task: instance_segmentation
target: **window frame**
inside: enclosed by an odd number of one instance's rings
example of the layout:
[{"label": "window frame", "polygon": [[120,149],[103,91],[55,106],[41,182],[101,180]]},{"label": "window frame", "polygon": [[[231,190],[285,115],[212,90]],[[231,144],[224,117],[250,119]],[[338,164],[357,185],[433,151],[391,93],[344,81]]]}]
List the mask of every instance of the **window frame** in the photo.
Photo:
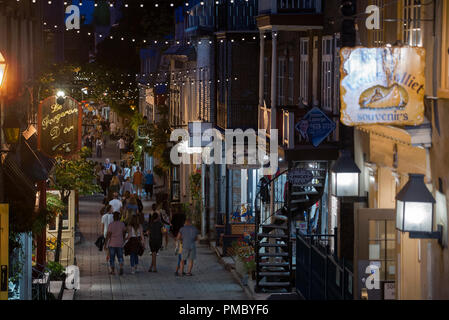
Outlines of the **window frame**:
[{"label": "window frame", "polygon": [[288,87],[287,100],[289,105],[294,105],[294,88],[295,62],[293,57],[289,57],[288,62],[288,66],[287,70],[288,74]]},{"label": "window frame", "polygon": [[[322,108],[327,111],[332,111],[333,103],[333,76],[334,78],[333,69],[333,56],[334,52],[333,43],[333,36],[322,36],[322,50],[321,73],[321,94]],[[329,53],[325,52],[328,51]]]},{"label": "window frame", "polygon": [[309,61],[309,38],[300,38],[300,93],[300,97],[299,101],[308,106],[308,102],[309,94],[308,95],[309,88],[309,74],[310,70]]},{"label": "window frame", "polygon": [[287,61],[285,56],[280,56],[277,61],[278,65],[277,72],[277,105],[280,106],[285,106],[285,97],[286,71],[286,61]]},{"label": "window frame", "polygon": [[[401,25],[402,37],[403,42],[408,45],[422,47],[423,45],[423,34],[421,18],[423,13],[421,4],[416,5],[413,0],[402,0],[401,2],[402,6],[400,12],[401,17],[403,21]],[[418,37],[419,34],[419,42],[416,41],[415,36]]]}]

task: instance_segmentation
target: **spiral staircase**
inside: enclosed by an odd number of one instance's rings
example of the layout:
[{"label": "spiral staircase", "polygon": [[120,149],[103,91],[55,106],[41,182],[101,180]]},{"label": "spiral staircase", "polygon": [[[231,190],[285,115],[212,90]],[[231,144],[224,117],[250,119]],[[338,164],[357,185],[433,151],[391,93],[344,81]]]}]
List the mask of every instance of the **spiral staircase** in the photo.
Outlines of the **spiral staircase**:
[{"label": "spiral staircase", "polygon": [[[304,221],[304,212],[321,199],[324,191],[328,165],[328,161],[321,161],[305,162],[299,161],[290,163],[290,168],[277,175],[260,186],[260,190],[256,197],[256,232],[255,247],[256,269],[256,292],[277,293],[289,293],[294,285],[292,241],[292,222],[299,220]],[[288,173],[294,169],[301,169],[310,171],[313,177],[309,183],[300,185],[288,182]],[[267,194],[272,195],[267,200]]]}]

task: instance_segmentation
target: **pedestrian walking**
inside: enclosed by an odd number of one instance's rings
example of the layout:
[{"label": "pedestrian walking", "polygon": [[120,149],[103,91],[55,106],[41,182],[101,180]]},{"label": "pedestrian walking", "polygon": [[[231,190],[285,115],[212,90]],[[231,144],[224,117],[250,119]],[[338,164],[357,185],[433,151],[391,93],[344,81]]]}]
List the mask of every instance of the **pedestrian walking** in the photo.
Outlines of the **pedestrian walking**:
[{"label": "pedestrian walking", "polygon": [[101,138],[99,136],[96,141],[96,154],[97,158],[101,158],[102,156],[103,142]]},{"label": "pedestrian walking", "polygon": [[[175,276],[179,276],[179,271],[181,271],[181,274],[184,275],[184,269],[181,269],[182,252],[183,248],[181,239],[176,241],[175,256],[176,254],[178,258],[176,270],[175,272]],[[184,266],[186,262],[185,260],[183,266]]]},{"label": "pedestrian walking", "polygon": [[114,221],[108,226],[107,236],[104,248],[109,250],[110,260],[110,274],[113,275],[115,274],[115,257],[117,257],[120,267],[119,275],[123,275],[123,261],[124,263],[123,254],[123,247],[126,230],[124,223],[120,221],[120,212],[114,212],[113,217]]},{"label": "pedestrian walking", "polygon": [[122,207],[123,205],[121,201],[119,200],[119,196],[117,192],[114,192],[113,197],[113,199],[109,201],[109,205],[112,207],[112,211],[115,212],[121,212]]},{"label": "pedestrian walking", "polygon": [[126,178],[125,181],[122,186],[120,192],[123,196],[125,193],[126,192],[128,192],[132,194],[134,193],[134,189],[132,183],[131,183],[129,178]]},{"label": "pedestrian walking", "polygon": [[125,180],[124,178],[123,171],[120,167],[118,170],[118,174],[117,175],[119,179],[121,186],[124,182]]},{"label": "pedestrian walking", "polygon": [[128,235],[126,239],[125,250],[125,256],[129,254],[130,256],[131,273],[133,274],[137,272],[137,268],[139,261],[138,257],[142,255],[145,248],[143,230],[142,226],[137,215],[133,215],[128,226],[127,231]]},{"label": "pedestrian walking", "polygon": [[194,261],[196,258],[196,242],[199,237],[199,233],[196,227],[192,225],[192,221],[190,218],[186,218],[185,224],[179,231],[178,235],[177,240],[181,240],[183,245],[182,257],[180,267],[182,271],[186,260],[188,260],[188,270],[185,276],[192,276],[191,272],[193,267]]},{"label": "pedestrian walking", "polygon": [[109,193],[109,198],[112,199],[113,199],[114,192],[115,193],[116,193],[120,192],[120,188],[121,188],[120,182],[117,176],[112,175],[111,181],[108,189]]},{"label": "pedestrian walking", "polygon": [[129,225],[133,216],[138,214],[138,207],[137,202],[134,196],[132,195],[131,194],[129,198],[127,201],[126,205],[124,206],[125,214],[125,224]]},{"label": "pedestrian walking", "polygon": [[125,152],[125,139],[124,141],[123,137],[120,137],[119,141],[118,139],[117,145],[119,149],[120,157],[120,161],[122,158],[122,154],[126,153]]},{"label": "pedestrian walking", "polygon": [[107,193],[109,189],[111,181],[113,176],[112,175],[110,169],[105,169],[104,172],[104,181],[103,179],[104,187],[104,195],[107,196]]},{"label": "pedestrian walking", "polygon": [[131,170],[129,166],[127,164],[123,169],[124,179],[131,178]]},{"label": "pedestrian walking", "polygon": [[120,166],[118,166],[116,161],[114,161],[111,165],[112,170],[112,174],[116,176],[118,175],[119,167]]},{"label": "pedestrian walking", "polygon": [[[144,184],[146,196],[146,200],[152,199],[153,195],[153,189],[154,177],[152,171],[149,169],[146,174],[144,178]],[[150,195],[150,197],[147,196]]]},{"label": "pedestrian walking", "polygon": [[149,229],[149,243],[151,251],[152,257],[152,261],[150,266],[148,272],[157,272],[157,254],[160,249],[162,245],[162,231],[163,225],[160,219],[159,214],[155,211],[157,206],[153,203],[153,215],[152,213]]},{"label": "pedestrian walking", "polygon": [[136,200],[138,208],[138,212],[141,213],[143,212],[143,204],[140,198],[136,192],[134,195],[134,197]]},{"label": "pedestrian walking", "polygon": [[105,159],[105,163],[104,165],[107,170],[110,170],[111,169],[111,165],[112,165],[109,158],[107,158]]},{"label": "pedestrian walking", "polygon": [[133,183],[135,190],[140,197],[142,191],[143,175],[138,166],[133,176]]},{"label": "pedestrian walking", "polygon": [[92,151],[93,143],[91,138],[88,134],[85,139],[85,145],[88,149],[89,147],[89,155],[91,158],[92,154]]},{"label": "pedestrian walking", "polygon": [[103,191],[103,195],[107,196],[106,195],[106,190],[107,192],[106,186],[104,182],[104,179],[106,174],[106,170],[103,165],[99,173],[99,177],[100,185]]},{"label": "pedestrian walking", "polygon": [[117,128],[117,124],[116,126],[115,122],[111,122],[109,126],[111,137],[113,139],[115,139],[116,132]]},{"label": "pedestrian walking", "polygon": [[[104,213],[101,218],[102,227],[103,229],[103,233],[104,239],[106,239],[109,225],[114,221],[113,219],[113,215],[112,206],[110,205],[106,205],[104,208]],[[106,261],[109,261],[109,251],[107,250],[105,250],[106,254]]]}]

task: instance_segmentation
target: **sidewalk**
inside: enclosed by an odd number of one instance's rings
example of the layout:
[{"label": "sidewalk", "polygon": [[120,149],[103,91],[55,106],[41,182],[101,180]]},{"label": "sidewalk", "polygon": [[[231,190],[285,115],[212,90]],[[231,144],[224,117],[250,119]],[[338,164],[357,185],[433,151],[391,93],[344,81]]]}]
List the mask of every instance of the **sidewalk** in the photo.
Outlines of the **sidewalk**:
[{"label": "sidewalk", "polygon": [[76,254],[81,276],[81,288],[76,294],[75,300],[139,300],[168,299],[172,300],[181,299],[202,300],[206,299],[219,300],[244,300],[248,299],[241,287],[235,282],[232,276],[218,261],[214,253],[206,246],[198,245],[197,259],[192,272],[195,276],[189,277],[175,277],[174,273],[178,259],[174,254],[174,243],[171,238],[168,250],[160,251],[158,258],[158,273],[147,273],[151,257],[148,249],[140,259],[139,272],[135,275],[130,274],[129,257],[125,257],[124,276],[110,276],[107,272],[107,264],[105,258],[105,252],[100,252],[94,244],[95,240],[102,232],[99,222],[100,218],[99,213],[101,206],[101,197],[81,198],[80,205],[80,227],[84,241],[76,247]]}]

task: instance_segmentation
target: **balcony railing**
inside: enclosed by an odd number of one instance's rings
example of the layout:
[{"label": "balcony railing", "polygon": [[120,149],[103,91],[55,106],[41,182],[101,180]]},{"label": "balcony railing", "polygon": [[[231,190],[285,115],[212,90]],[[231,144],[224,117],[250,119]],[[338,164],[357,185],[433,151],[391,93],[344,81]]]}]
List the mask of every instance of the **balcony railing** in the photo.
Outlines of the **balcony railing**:
[{"label": "balcony railing", "polygon": [[322,13],[322,0],[259,0],[259,14],[263,14],[270,13],[274,14],[279,13]]}]

